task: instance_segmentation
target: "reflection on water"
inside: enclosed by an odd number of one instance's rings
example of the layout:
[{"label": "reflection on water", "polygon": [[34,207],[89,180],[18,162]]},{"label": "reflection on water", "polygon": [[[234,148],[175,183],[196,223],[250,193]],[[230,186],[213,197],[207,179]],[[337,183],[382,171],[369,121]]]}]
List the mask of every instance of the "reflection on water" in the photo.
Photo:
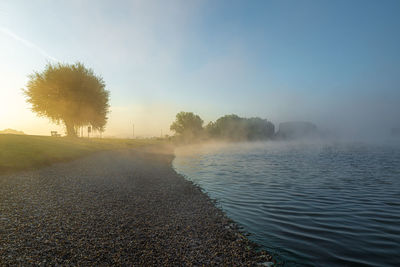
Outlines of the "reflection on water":
[{"label": "reflection on water", "polygon": [[400,266],[400,146],[354,144],[350,145],[324,144],[257,143],[250,145],[245,144],[195,147],[177,149],[174,164],[175,169],[200,186],[213,198],[217,200],[226,213],[252,234],[250,238],[271,252],[276,254],[285,264],[314,265],[321,266],[346,265]]}]

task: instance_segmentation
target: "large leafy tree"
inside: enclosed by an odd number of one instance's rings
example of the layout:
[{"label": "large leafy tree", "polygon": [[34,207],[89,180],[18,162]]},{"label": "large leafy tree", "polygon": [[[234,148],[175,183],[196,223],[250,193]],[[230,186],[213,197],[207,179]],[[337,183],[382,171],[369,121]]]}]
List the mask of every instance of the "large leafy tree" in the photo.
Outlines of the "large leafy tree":
[{"label": "large leafy tree", "polygon": [[176,115],[176,119],[169,128],[173,131],[179,136],[183,138],[188,141],[189,140],[199,137],[203,130],[203,120],[197,115],[191,112],[181,112]]},{"label": "large leafy tree", "polygon": [[29,76],[29,80],[24,93],[27,97],[27,102],[32,105],[31,109],[40,116],[47,117],[57,124],[64,123],[68,136],[76,136],[77,129],[82,126],[86,126],[90,125],[94,130],[103,131],[107,121],[107,115],[109,111],[109,92],[105,88],[105,83],[101,77],[94,74],[93,70],[85,67],[82,63],[70,64],[52,64],[48,63],[43,72],[35,72]]}]

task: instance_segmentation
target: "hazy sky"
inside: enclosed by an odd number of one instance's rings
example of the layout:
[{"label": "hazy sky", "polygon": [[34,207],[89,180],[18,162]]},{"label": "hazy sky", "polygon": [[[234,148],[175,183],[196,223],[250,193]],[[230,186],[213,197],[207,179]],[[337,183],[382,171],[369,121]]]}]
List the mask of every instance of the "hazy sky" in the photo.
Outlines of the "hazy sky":
[{"label": "hazy sky", "polygon": [[277,125],[285,120],[307,120],[315,122],[322,128],[340,128],[354,134],[367,131],[387,133],[391,127],[400,126],[400,0],[369,1],[365,0],[305,1],[221,1],[217,0],[169,1],[104,1],[0,0],[0,129],[12,128],[34,134],[47,134],[53,129],[63,129],[50,124],[47,119],[40,119],[30,112],[21,91],[25,87],[28,75],[35,70],[43,70],[46,63],[58,61],[69,63],[80,61],[103,77],[111,94],[111,114],[105,135],[129,136],[134,122],[137,135],[147,136],[167,133],[176,113],[183,110],[196,112],[207,122],[225,114],[235,113],[241,116],[258,116],[269,119]]}]

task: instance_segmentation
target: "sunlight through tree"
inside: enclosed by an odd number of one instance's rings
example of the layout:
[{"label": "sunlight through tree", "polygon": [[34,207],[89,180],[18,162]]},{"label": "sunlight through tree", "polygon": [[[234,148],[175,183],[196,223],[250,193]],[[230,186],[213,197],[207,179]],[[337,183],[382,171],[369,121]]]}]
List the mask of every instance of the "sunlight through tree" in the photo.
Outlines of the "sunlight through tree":
[{"label": "sunlight through tree", "polygon": [[109,111],[109,91],[105,90],[105,83],[101,77],[94,74],[93,70],[85,67],[82,63],[70,64],[52,64],[48,63],[43,72],[34,72],[29,78],[27,89],[24,89],[24,93],[27,97],[27,102],[32,105],[31,109],[41,117],[47,117],[52,121],[58,124],[63,123],[65,127],[68,136],[76,136],[78,127],[90,125],[94,130],[102,132],[106,124]]}]

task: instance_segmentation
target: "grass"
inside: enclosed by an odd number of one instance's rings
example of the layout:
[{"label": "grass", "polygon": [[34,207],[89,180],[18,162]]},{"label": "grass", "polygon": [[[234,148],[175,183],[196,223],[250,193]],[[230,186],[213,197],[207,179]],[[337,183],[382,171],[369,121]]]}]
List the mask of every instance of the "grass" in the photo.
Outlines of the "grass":
[{"label": "grass", "polygon": [[57,162],[72,160],[95,152],[106,150],[131,148],[149,145],[161,144],[163,141],[152,139],[103,139],[95,138],[91,139],[79,138],[54,137],[44,136],[22,135],[0,134],[0,174],[20,170],[31,169],[51,164]]}]

